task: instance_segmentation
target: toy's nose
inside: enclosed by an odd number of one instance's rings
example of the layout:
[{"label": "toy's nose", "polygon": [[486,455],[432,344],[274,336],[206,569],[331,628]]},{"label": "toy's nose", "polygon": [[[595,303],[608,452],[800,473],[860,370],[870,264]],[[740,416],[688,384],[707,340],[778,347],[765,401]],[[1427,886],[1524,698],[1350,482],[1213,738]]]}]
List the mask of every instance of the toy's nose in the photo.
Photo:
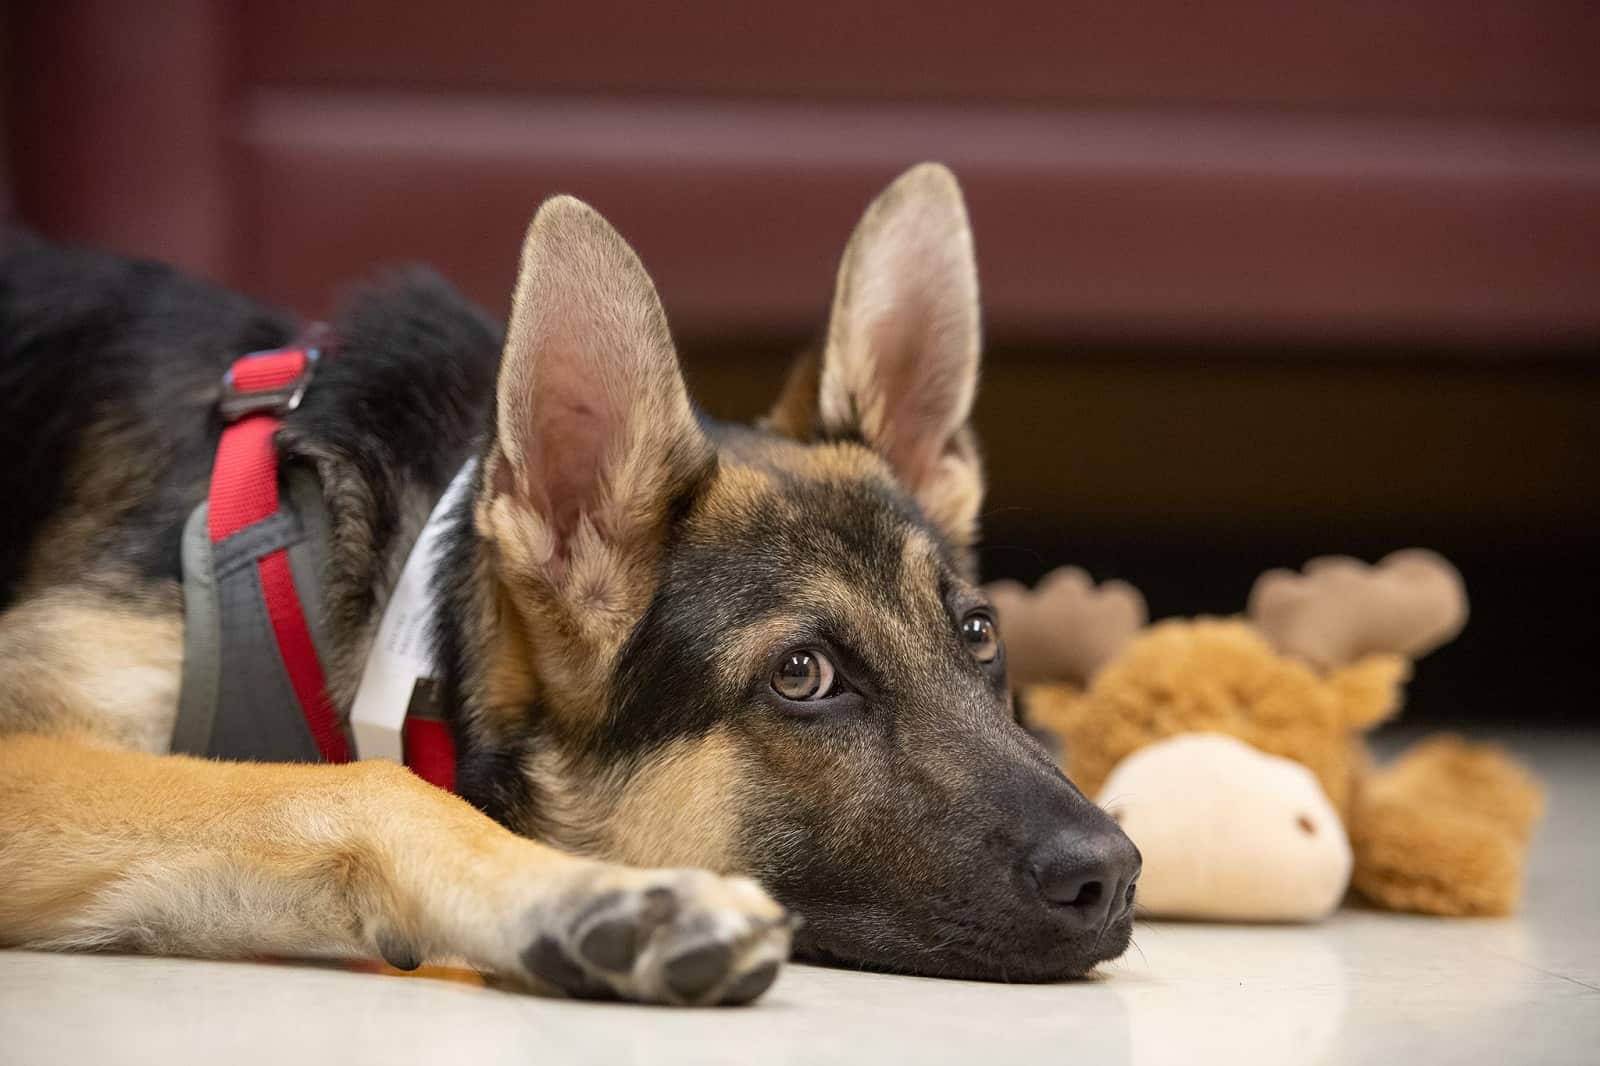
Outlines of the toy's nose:
[{"label": "toy's nose", "polygon": [[1027,863],[1043,901],[1063,909],[1073,923],[1088,931],[1100,929],[1132,908],[1142,862],[1139,850],[1121,831],[1084,833],[1065,829],[1046,838],[1030,855]]}]

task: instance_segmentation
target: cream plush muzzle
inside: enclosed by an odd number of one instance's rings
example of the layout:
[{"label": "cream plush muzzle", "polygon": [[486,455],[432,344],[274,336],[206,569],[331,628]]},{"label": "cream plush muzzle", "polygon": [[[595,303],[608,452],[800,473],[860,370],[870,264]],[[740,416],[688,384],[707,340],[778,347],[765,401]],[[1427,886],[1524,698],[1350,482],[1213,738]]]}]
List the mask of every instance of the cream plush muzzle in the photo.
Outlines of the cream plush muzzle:
[{"label": "cream plush muzzle", "polygon": [[1190,733],[1152,744],[1123,759],[1108,779],[1096,801],[1111,812],[1143,854],[1144,865],[1137,894],[1141,910],[1153,916],[1209,920],[1310,921],[1322,919],[1340,904],[1351,877],[1352,853],[1343,824],[1316,779],[1304,766],[1220,734]]}]

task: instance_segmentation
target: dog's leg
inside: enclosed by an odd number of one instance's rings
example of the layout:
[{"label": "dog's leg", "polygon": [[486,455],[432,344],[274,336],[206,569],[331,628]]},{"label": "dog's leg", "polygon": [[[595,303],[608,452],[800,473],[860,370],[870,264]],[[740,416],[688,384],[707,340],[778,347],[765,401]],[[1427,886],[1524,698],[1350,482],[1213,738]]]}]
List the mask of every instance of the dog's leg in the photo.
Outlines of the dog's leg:
[{"label": "dog's leg", "polygon": [[213,956],[367,954],[406,968],[445,955],[567,993],[680,1003],[746,1002],[767,989],[788,952],[791,930],[787,914],[751,881],[703,872],[637,870],[571,856],[518,836],[396,765],[377,761],[338,766],[242,764],[98,749],[59,738],[20,735],[0,738],[0,944],[60,949],[101,948]]}]

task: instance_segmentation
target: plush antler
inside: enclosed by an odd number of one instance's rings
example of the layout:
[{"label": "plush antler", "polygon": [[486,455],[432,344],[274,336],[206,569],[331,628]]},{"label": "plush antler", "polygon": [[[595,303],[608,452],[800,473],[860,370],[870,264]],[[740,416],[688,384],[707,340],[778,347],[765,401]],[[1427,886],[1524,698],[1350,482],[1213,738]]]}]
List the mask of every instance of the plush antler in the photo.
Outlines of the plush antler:
[{"label": "plush antler", "polygon": [[1097,586],[1082,569],[1070,567],[1049,572],[1032,591],[1014,581],[995,582],[986,588],[999,616],[1001,632],[1006,642],[1007,663],[1013,680],[1021,685],[1064,680],[1084,684],[1143,627],[1148,617],[1142,594],[1123,581],[1108,581]]},{"label": "plush antler", "polygon": [[1468,608],[1464,585],[1458,571],[1440,555],[1419,548],[1392,553],[1374,567],[1348,557],[1327,557],[1310,561],[1301,573],[1274,569],[1258,579],[1250,596],[1248,614],[1258,628],[1277,649],[1327,671],[1382,651],[1416,659],[1453,638],[1466,623]]}]

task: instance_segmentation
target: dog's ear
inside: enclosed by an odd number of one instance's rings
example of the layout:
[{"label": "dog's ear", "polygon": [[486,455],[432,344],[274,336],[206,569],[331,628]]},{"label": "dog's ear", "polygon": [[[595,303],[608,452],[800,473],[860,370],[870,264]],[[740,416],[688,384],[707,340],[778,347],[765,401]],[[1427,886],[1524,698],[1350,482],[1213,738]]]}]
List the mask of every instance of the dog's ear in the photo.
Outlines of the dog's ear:
[{"label": "dog's ear", "polygon": [[799,366],[767,424],[793,436],[858,437],[881,454],[928,515],[960,550],[972,544],[983,489],[980,459],[968,423],[975,393],[980,355],[980,314],[972,237],[960,188],[948,168],[924,163],[899,176],[869,207],[850,240],[840,265],[826,343],[819,362]]},{"label": "dog's ear", "polygon": [[626,615],[647,570],[674,507],[715,461],[690,406],[663,310],[649,277],[632,249],[600,215],[574,198],[556,197],[543,204],[526,235],[497,386],[495,437],[488,454],[477,511],[478,528],[494,541],[504,565],[536,584],[583,599],[589,614]]}]

